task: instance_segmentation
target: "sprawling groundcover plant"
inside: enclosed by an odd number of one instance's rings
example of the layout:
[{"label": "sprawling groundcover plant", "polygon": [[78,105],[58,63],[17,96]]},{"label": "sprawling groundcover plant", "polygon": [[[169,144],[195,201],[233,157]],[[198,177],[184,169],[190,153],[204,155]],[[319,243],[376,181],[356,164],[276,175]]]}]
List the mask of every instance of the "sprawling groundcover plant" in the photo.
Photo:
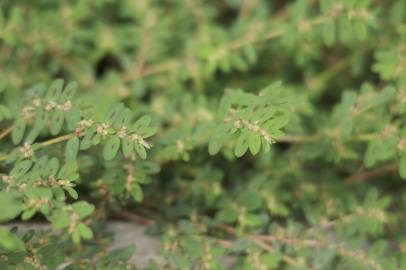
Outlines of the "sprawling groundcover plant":
[{"label": "sprawling groundcover plant", "polygon": [[[110,0],[1,0],[0,5],[0,223],[0,269],[91,269],[120,270],[137,269],[130,260],[138,245],[110,251],[109,246],[112,237],[105,224],[118,218],[139,224],[161,240],[163,261],[151,261],[147,269],[368,269],[379,270],[406,269],[406,186],[402,178],[406,178],[406,1],[401,0]],[[27,220],[50,224],[47,230],[21,230],[20,225]]]}]

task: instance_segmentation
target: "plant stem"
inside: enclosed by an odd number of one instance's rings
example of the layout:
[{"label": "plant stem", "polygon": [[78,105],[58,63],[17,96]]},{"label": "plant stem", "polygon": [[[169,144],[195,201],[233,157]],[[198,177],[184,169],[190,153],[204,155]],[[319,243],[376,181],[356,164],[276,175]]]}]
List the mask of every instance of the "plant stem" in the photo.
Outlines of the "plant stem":
[{"label": "plant stem", "polygon": [[307,143],[316,142],[321,138],[320,134],[312,134],[310,135],[285,135],[282,137],[278,139],[276,139],[276,142],[289,143]]},{"label": "plant stem", "polygon": [[371,169],[364,169],[360,170],[346,179],[345,181],[352,184],[357,183],[373,178],[389,174],[393,174],[397,172],[399,164],[396,162],[392,162],[394,163],[387,164],[380,167],[375,168]]},{"label": "plant stem", "polygon": [[124,74],[123,78],[124,82],[126,82],[136,80],[140,78],[146,77],[157,74],[167,72],[167,71],[175,69],[180,66],[180,62],[176,60],[167,60],[169,61],[147,67],[138,72],[134,72],[132,71],[125,74]]},{"label": "plant stem", "polygon": [[9,134],[11,133],[13,127],[12,125],[3,130],[0,134],[0,140],[4,138]]},{"label": "plant stem", "polygon": [[51,139],[40,143],[40,147],[42,148],[47,146],[61,142],[66,141],[76,136],[74,133],[70,133],[72,134],[67,134],[62,136]]},{"label": "plant stem", "polygon": [[[42,142],[39,143],[39,148],[43,148],[48,146],[51,145],[61,142],[66,141],[77,135],[73,133],[70,134],[68,134],[51,139],[46,141]],[[9,156],[9,154],[5,154],[7,155],[0,155],[0,162],[6,160]]]}]

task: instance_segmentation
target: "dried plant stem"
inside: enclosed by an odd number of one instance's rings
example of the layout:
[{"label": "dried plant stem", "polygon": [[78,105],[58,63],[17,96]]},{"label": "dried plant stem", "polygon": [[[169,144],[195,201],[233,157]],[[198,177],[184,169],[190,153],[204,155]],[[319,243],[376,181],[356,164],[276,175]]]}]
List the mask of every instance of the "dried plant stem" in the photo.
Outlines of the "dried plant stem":
[{"label": "dried plant stem", "polygon": [[0,133],[0,140],[6,137],[7,135],[11,133],[13,127],[12,125],[6,128],[2,131]]},{"label": "dried plant stem", "polygon": [[346,179],[346,182],[351,183],[358,183],[367,180],[371,178],[375,178],[377,177],[396,173],[399,165],[398,162],[393,162],[376,168],[370,169],[362,169],[358,171],[357,172]]}]

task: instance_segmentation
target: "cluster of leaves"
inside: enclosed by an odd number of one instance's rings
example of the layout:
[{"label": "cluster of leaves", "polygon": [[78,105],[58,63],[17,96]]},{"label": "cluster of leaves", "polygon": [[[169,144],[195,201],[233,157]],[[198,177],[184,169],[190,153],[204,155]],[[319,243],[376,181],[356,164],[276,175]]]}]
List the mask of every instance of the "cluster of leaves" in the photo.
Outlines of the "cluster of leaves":
[{"label": "cluster of leaves", "polygon": [[107,222],[116,217],[125,217],[145,225],[162,237],[162,261],[152,262],[147,269],[406,269],[406,231],[403,223],[406,201],[404,182],[406,175],[406,6],[405,0],[299,0],[295,1],[239,0],[206,1],[202,0],[152,0],[20,1],[4,0],[0,3],[0,192],[0,223],[32,220],[47,221],[52,229],[21,232],[9,224],[0,227],[0,269],[136,269],[128,262],[135,247],[108,252],[109,236],[104,229]]},{"label": "cluster of leaves", "polygon": [[[133,112],[120,103],[114,106],[102,122],[93,121],[92,112],[81,110],[74,100],[74,96],[77,90],[77,83],[71,82],[64,88],[64,80],[58,79],[51,83],[48,89],[42,84],[34,87],[30,93],[33,97],[32,103],[23,107],[19,116],[10,130],[11,141],[18,146],[3,158],[6,167],[13,166],[9,172],[0,174],[2,180],[0,184],[0,200],[4,208],[0,215],[0,221],[10,221],[21,215],[21,220],[28,220],[38,213],[49,221],[54,229],[64,231],[71,236],[73,243],[79,244],[82,239],[94,239],[94,234],[89,223],[91,215],[95,212],[95,206],[85,201],[70,202],[78,199],[79,195],[75,188],[79,181],[78,164],[77,158],[79,150],[86,150],[94,145],[104,144],[102,154],[105,162],[113,160],[116,156],[121,144],[124,159],[135,161],[138,156],[141,160],[146,158],[146,149],[151,147],[144,139],[153,135],[157,129],[150,127],[151,118],[147,116],[139,118],[130,128]],[[9,262],[10,266],[42,268],[56,264],[52,257],[44,256],[31,258],[27,267],[25,261],[38,251],[29,251],[24,236],[20,239],[16,234],[1,227],[2,235],[0,245],[7,252],[20,252],[16,259],[8,260],[8,254],[5,258]],[[142,197],[142,191],[138,183],[146,183],[146,176],[141,174],[139,178],[130,179],[120,185],[115,183],[117,189],[128,189],[136,200],[140,201]],[[53,153],[43,149],[48,146],[62,141],[68,141],[61,157],[51,157],[47,155]],[[55,137],[42,142],[36,142],[43,136]],[[73,132],[57,137],[62,131]],[[124,197],[124,192],[118,192],[117,197]],[[40,249],[49,249],[48,245],[42,245]],[[64,258],[58,260],[59,264],[63,263]],[[67,126],[63,128],[66,120]],[[65,162],[61,165],[62,158]]]},{"label": "cluster of leaves", "polygon": [[272,85],[257,95],[236,90],[231,90],[228,95],[225,95],[220,106],[220,115],[223,119],[222,123],[218,125],[210,142],[209,147],[209,153],[213,155],[217,153],[226,141],[230,139],[230,135],[237,133],[239,135],[234,150],[235,157],[241,157],[249,150],[254,155],[258,154],[262,146],[265,152],[270,151],[270,145],[283,135],[280,129],[287,125],[289,120],[289,111],[286,109],[289,99],[284,100],[275,96],[276,88]]}]

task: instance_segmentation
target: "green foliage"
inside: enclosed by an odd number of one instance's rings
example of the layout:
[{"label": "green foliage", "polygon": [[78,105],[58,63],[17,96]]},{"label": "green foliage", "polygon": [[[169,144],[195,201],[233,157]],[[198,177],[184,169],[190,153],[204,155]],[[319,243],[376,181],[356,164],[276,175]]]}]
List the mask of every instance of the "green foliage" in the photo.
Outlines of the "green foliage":
[{"label": "green foliage", "polygon": [[[406,268],[406,231],[404,227],[406,163],[406,6],[405,0],[301,0],[293,1],[237,0],[208,1],[198,0],[152,0],[20,1],[2,0],[0,6],[0,221],[0,228],[0,269],[126,269],[137,269],[129,261],[136,249],[132,246],[107,252],[111,237],[105,231],[105,224],[117,216],[146,225],[161,238],[163,261],[152,261],[147,269],[235,269],[239,270],[292,269],[358,269],[391,270]],[[31,220],[50,223],[50,229],[21,231],[13,224]]]},{"label": "green foliage", "polygon": [[221,121],[217,126],[213,136],[209,144],[209,153],[212,155],[216,154],[224,143],[230,139],[230,135],[234,134],[238,135],[234,149],[234,153],[236,157],[241,157],[249,150],[254,155],[258,154],[262,146],[265,152],[269,151],[270,145],[283,135],[280,129],[288,124],[289,118],[289,111],[287,108],[289,105],[289,99],[275,97],[272,93],[276,92],[278,86],[271,86],[255,95],[234,90],[230,90],[229,94],[225,96],[221,102],[220,109],[220,117]]}]

